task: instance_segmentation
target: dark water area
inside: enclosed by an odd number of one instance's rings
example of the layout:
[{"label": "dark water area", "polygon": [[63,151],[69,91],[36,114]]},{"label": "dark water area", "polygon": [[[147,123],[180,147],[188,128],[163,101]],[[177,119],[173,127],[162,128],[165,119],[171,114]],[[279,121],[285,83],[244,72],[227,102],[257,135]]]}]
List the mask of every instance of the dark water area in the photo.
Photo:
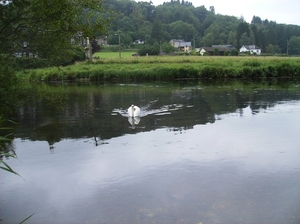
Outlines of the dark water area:
[{"label": "dark water area", "polygon": [[[19,124],[15,127],[15,134],[12,145],[19,159],[2,158],[23,177],[22,178],[1,170],[1,186],[0,215],[3,223],[18,223],[28,216],[35,213],[26,223],[228,223],[300,223],[300,87],[300,82],[295,81],[271,80],[260,82],[237,81],[236,80],[215,82],[209,81],[167,83],[103,84],[58,84],[50,85],[40,84],[25,105],[20,108],[13,118]],[[140,117],[130,118],[127,114],[127,108],[132,104],[139,106],[141,110]]]}]

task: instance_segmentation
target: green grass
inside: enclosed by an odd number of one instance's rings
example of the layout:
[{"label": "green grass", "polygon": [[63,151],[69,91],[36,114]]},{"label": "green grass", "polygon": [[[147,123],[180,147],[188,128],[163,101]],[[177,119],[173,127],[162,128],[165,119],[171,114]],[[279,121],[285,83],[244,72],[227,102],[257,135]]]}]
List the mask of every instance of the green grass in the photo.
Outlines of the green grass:
[{"label": "green grass", "polygon": [[[93,57],[99,57],[100,59],[115,58],[119,58],[119,52],[97,52],[93,54]],[[121,50],[121,58],[128,58],[132,57],[132,54],[136,54],[136,52],[122,52]]]},{"label": "green grass", "polygon": [[[18,75],[29,78],[34,81],[60,81],[65,80],[88,79],[92,81],[111,80],[153,80],[195,79],[202,78],[252,78],[279,77],[300,77],[300,57],[295,57],[291,58],[287,57],[247,57],[243,56],[235,57],[227,57],[215,56],[211,57],[193,56],[171,56],[125,57],[125,52],[121,59],[116,52],[103,52],[103,56],[98,59],[77,63],[71,66],[46,68],[46,69],[27,70]],[[130,56],[133,52],[127,52]],[[112,55],[115,57],[108,57]]]}]

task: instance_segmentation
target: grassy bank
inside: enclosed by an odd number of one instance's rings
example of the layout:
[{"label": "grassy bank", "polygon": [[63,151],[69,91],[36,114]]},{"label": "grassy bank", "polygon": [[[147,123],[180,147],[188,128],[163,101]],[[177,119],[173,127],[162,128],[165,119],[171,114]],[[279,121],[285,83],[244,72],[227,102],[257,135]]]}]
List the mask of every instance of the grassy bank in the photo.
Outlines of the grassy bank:
[{"label": "grassy bank", "polygon": [[187,79],[212,78],[251,78],[278,77],[300,77],[300,58],[294,57],[224,57],[176,56],[157,56],[153,57],[139,57],[115,58],[101,58],[96,60],[77,63],[71,66],[61,67],[55,67],[43,69],[27,70],[18,74],[23,77],[35,81],[52,81],[88,79],[92,81],[113,80],[164,80]]}]

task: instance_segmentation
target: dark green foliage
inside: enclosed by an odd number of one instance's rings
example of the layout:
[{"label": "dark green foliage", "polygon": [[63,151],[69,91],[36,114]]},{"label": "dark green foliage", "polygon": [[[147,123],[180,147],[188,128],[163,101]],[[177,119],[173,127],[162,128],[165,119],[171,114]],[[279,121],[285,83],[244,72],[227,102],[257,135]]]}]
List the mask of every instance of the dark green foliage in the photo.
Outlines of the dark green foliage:
[{"label": "dark green foliage", "polygon": [[149,55],[158,55],[159,53],[159,46],[157,45],[144,45],[138,52],[139,55],[144,56],[148,54]]},{"label": "dark green foliage", "polygon": [[0,115],[6,115],[8,114],[14,110],[17,103],[21,94],[21,89],[20,91],[21,84],[21,80],[18,79],[15,72],[14,73],[13,65],[11,62],[11,57],[5,56],[0,54]]},{"label": "dark green foliage", "polygon": [[15,66],[14,67],[16,70],[29,69],[43,68],[51,66],[50,61],[46,59],[36,58],[31,58],[24,57],[20,58],[13,58],[10,60],[14,61]]},{"label": "dark green foliage", "polygon": [[214,54],[215,56],[219,55],[219,49],[218,48],[214,48],[213,56]]},{"label": "dark green foliage", "polygon": [[278,74],[282,74],[283,76],[292,77],[298,75],[299,75],[300,70],[300,66],[288,64],[289,63],[283,63],[279,64],[276,68],[276,69],[278,73]]},{"label": "dark green foliage", "polygon": [[171,53],[175,52],[175,48],[169,43],[166,43],[162,44],[162,51],[168,54]]},{"label": "dark green foliage", "polygon": [[52,59],[51,62],[50,66],[63,66],[70,65],[77,61],[83,61],[86,59],[84,50],[82,47],[78,46],[71,46],[73,47],[66,51],[67,53],[66,57],[64,58]]},{"label": "dark green foliage", "polygon": [[266,77],[276,77],[277,75],[277,71],[275,67],[276,66],[269,66],[263,69],[263,70]]},{"label": "dark green foliage", "polygon": [[223,73],[222,69],[217,67],[211,66],[207,66],[203,67],[200,71],[200,77],[203,78],[216,78],[221,77],[222,72]]},{"label": "dark green foliage", "polygon": [[[111,33],[115,33],[120,30],[124,35],[128,35],[132,42],[137,39],[145,40],[148,43],[167,43],[172,39],[183,39],[198,47],[229,43],[238,49],[245,44],[254,44],[262,49],[262,53],[266,53],[266,47],[271,43],[274,47],[274,53],[286,54],[287,50],[287,40],[289,40],[289,51],[291,55],[297,55],[299,45],[294,44],[296,39],[291,40],[291,37],[300,37],[300,26],[294,25],[278,24],[275,22],[266,20],[262,21],[259,17],[254,16],[251,25],[245,21],[236,17],[217,14],[214,14],[213,5],[208,10],[203,6],[199,7],[195,7],[191,4],[182,4],[171,2],[166,2],[162,5],[156,6],[146,2],[124,1],[110,0],[107,4],[109,9],[112,9],[121,14],[113,22],[114,26]],[[235,51],[230,55],[237,55]],[[139,19],[138,26],[136,20]]]},{"label": "dark green foliage", "polygon": [[300,33],[299,36],[295,37],[297,36],[292,36],[289,41],[288,43],[289,47],[288,54],[293,55],[300,55]]},{"label": "dark green foliage", "polygon": [[37,0],[15,0],[5,5],[0,5],[1,9],[0,32],[0,53],[11,54],[25,50],[27,55],[37,55],[41,58],[63,61],[70,56],[69,50],[73,48],[71,39],[75,39],[80,36],[93,38],[99,32],[104,30],[107,23],[108,15],[104,16],[100,14],[104,12],[103,4],[101,0],[75,0],[71,1],[65,0],[41,1]]},{"label": "dark green foliage", "polygon": [[255,67],[260,67],[261,65],[261,63],[257,60],[247,60],[249,61],[245,61],[243,64],[244,66]]},{"label": "dark green foliage", "polygon": [[85,53],[83,48],[78,46],[74,46],[72,49],[68,50],[68,56],[62,59],[58,58],[57,59],[49,60],[37,57],[36,58],[30,57],[11,57],[10,60],[13,65],[14,70],[31,69],[44,68],[54,66],[63,66],[70,65],[77,61],[84,61],[86,57],[85,58]]},{"label": "dark green foliage", "polygon": [[238,56],[238,50],[236,49],[231,49],[230,54],[230,56]]}]

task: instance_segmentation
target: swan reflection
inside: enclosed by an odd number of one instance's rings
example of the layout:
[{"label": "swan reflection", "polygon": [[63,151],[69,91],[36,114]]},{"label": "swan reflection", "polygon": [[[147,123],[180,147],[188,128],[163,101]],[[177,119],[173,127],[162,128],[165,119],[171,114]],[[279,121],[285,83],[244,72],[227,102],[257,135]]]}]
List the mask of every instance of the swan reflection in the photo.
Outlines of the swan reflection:
[{"label": "swan reflection", "polygon": [[127,113],[128,111],[128,120],[134,130],[136,124],[137,125],[138,125],[140,121],[140,108],[138,106],[132,105],[128,108]]},{"label": "swan reflection", "polygon": [[128,121],[131,125],[134,130],[136,124],[137,126],[140,122],[141,118],[139,117],[128,117]]}]

